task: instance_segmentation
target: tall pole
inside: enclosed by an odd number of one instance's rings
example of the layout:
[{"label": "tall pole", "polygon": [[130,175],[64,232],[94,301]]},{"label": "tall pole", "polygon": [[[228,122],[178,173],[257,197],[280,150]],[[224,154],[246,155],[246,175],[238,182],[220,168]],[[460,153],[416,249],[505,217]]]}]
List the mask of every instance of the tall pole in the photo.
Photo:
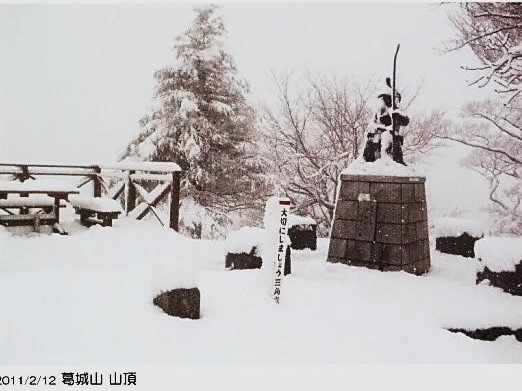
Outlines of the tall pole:
[{"label": "tall pole", "polygon": [[400,44],[398,44],[395,52],[393,66],[392,89],[392,113],[391,117],[392,127],[392,157],[394,160],[397,158],[398,140],[398,134],[395,134],[394,112],[397,108],[396,97],[396,65],[398,53],[400,48]]}]

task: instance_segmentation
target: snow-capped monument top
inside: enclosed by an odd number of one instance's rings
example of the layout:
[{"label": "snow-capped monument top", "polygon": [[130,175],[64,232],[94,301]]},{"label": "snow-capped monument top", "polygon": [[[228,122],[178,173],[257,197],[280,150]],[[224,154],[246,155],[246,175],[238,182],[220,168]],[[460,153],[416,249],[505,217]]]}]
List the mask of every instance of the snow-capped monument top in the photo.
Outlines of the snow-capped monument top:
[{"label": "snow-capped monument top", "polygon": [[[399,109],[399,104],[401,100],[401,95],[392,88],[390,78],[386,78],[386,84],[390,90],[382,92],[378,95],[379,105],[367,129],[366,135],[367,139],[363,154],[363,157],[366,162],[374,162],[379,159],[388,156],[396,162],[405,165],[401,148],[404,139],[400,128],[409,125],[409,117]],[[396,98],[392,102],[392,95]]]},{"label": "snow-capped monument top", "polygon": [[398,45],[395,52],[393,68],[393,78],[386,78],[386,83],[387,89],[378,95],[379,102],[380,104],[372,120],[368,126],[366,135],[367,139],[363,153],[363,157],[366,162],[373,162],[379,159],[388,156],[396,162],[406,166],[404,161],[402,152],[403,136],[400,131],[401,127],[409,125],[409,117],[398,108],[401,100],[401,96],[396,89],[396,61],[400,45]]}]

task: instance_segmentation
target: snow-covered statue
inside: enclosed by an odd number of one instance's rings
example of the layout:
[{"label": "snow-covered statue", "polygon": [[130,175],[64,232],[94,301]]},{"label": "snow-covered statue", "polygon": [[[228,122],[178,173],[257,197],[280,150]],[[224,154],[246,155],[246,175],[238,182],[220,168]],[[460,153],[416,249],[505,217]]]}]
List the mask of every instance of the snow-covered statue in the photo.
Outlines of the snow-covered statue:
[{"label": "snow-covered statue", "polygon": [[402,146],[404,137],[401,133],[401,127],[409,125],[409,118],[398,108],[401,100],[401,95],[395,91],[395,99],[392,101],[393,90],[390,78],[386,78],[386,84],[388,89],[378,95],[379,105],[368,127],[366,134],[366,143],[363,154],[363,157],[366,162],[373,162],[382,157],[386,154],[398,163],[406,165],[403,159]]}]

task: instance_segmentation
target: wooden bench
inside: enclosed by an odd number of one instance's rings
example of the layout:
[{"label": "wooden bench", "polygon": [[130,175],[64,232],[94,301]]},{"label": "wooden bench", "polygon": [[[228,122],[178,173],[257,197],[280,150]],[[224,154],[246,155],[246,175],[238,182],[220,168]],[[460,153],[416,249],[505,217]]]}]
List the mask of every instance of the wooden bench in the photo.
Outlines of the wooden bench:
[{"label": "wooden bench", "polygon": [[[24,197],[22,196],[18,196],[7,198],[0,198],[0,209],[4,210],[10,214],[9,209],[20,209],[39,208],[44,210],[45,212],[50,213],[54,206],[55,198],[45,195],[38,194],[36,195]],[[66,206],[66,201],[62,199],[60,202],[60,207],[63,208]]]},{"label": "wooden bench", "polygon": [[119,202],[110,198],[98,197],[89,197],[71,196],[70,201],[74,208],[76,213],[80,215],[80,221],[83,226],[90,226],[96,224],[100,224],[105,227],[107,226],[112,227],[112,219],[117,219],[122,212],[121,206]]},{"label": "wooden bench", "polygon": [[[0,209],[7,213],[6,215],[0,215],[0,224],[8,227],[15,226],[20,226],[33,225],[35,231],[39,231],[39,225],[51,225],[56,223],[56,217],[53,211],[55,199],[46,195],[38,194],[28,197],[16,196],[11,198],[3,197],[0,200]],[[29,213],[30,208],[41,209],[41,211],[34,213]],[[60,207],[62,208],[66,206],[65,200],[60,200]],[[11,209],[18,209],[21,213],[14,213]]]}]

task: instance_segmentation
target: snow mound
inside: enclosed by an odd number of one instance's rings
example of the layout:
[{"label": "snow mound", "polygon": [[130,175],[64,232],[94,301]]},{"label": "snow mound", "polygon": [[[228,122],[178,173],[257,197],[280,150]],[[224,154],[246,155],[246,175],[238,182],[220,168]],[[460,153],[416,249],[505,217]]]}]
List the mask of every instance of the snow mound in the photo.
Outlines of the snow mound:
[{"label": "snow mound", "polygon": [[416,166],[405,166],[394,161],[388,157],[384,157],[374,162],[367,162],[361,158],[355,160],[344,169],[341,174],[373,175],[392,176],[415,176],[424,175]]},{"label": "snow mound", "polygon": [[289,227],[291,227],[299,225],[313,225],[317,224],[315,220],[312,218],[308,216],[300,216],[292,214],[290,214],[288,218],[288,223]]},{"label": "snow mound", "polygon": [[484,227],[482,223],[476,220],[460,218],[447,217],[445,218],[438,218],[434,220],[435,232],[436,237],[456,237],[460,236],[465,233],[469,234],[470,236],[477,237],[482,237],[484,233]]},{"label": "snow mound", "polygon": [[515,266],[522,261],[522,237],[487,237],[477,241],[474,248],[476,257],[479,259],[481,266],[486,266],[492,271],[498,272],[505,271],[515,271]]},{"label": "snow mound", "polygon": [[265,240],[265,230],[257,227],[243,227],[238,230],[229,233],[224,244],[225,253],[236,253],[234,254],[244,253],[249,254],[253,246],[257,247],[257,254],[259,254]]}]

